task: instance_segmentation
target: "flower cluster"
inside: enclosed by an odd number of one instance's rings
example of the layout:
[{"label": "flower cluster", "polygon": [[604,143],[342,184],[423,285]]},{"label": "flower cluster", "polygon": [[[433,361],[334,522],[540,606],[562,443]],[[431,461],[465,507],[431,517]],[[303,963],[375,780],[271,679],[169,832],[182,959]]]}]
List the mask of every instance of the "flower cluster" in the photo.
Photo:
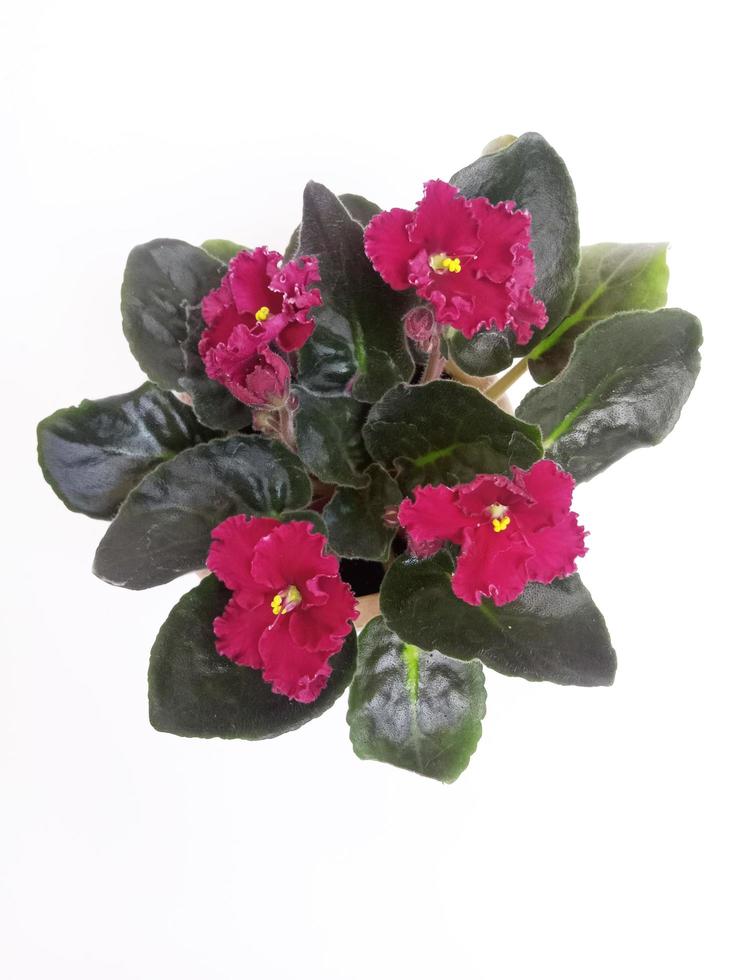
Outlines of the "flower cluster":
[{"label": "flower cluster", "polygon": [[281,523],[274,519],[236,515],[219,524],[213,532],[206,566],[234,593],[223,613],[214,623],[217,651],[236,663],[262,671],[264,680],[278,693],[303,703],[314,701],[325,686],[332,670],[328,659],[340,650],[356,616],[356,603],[351,588],[340,578],[338,558],[325,553],[327,541],[309,522]]},{"label": "flower cluster", "polygon": [[452,326],[469,338],[482,329],[511,329],[519,343],[526,344],[532,337],[532,325],[542,329],[547,321],[544,304],[533,297],[531,290],[535,283],[535,265],[530,243],[531,215],[508,201],[492,204],[485,198],[465,198],[451,185],[438,179],[425,183],[424,197],[413,211],[397,208],[376,215],[365,229],[365,250],[376,270],[391,287],[399,291],[413,287],[419,296],[431,304],[438,323]]},{"label": "flower cluster", "polygon": [[461,549],[452,581],[455,596],[477,606],[485,595],[492,598],[498,606],[518,598],[529,581],[547,583],[576,571],[575,559],[585,554],[585,530],[579,525],[576,513],[570,511],[574,479],[550,460],[541,460],[526,471],[513,467],[513,479],[500,475],[480,475],[470,482],[450,488],[444,485],[419,487],[414,493],[414,500],[404,500],[399,510],[399,521],[406,531],[414,554],[425,557],[435,553],[445,542],[459,545]]},{"label": "flower cluster", "polygon": [[321,304],[321,293],[313,284],[319,280],[318,260],[310,255],[284,264],[280,253],[260,247],[251,252],[244,250],[233,257],[219,287],[204,296],[201,309],[206,326],[199,344],[199,351],[209,377],[222,383],[236,398],[251,406],[276,408],[284,404],[289,394],[290,372],[288,363],[269,346],[274,343],[285,353],[301,348],[313,331],[312,309]]}]

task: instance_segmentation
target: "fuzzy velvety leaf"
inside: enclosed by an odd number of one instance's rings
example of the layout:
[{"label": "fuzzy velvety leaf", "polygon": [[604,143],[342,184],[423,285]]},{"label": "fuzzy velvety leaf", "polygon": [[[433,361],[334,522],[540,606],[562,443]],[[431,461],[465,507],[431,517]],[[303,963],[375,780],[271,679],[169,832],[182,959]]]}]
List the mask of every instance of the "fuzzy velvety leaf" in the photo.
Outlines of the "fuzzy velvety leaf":
[{"label": "fuzzy velvety leaf", "polygon": [[234,435],[188,449],[148,474],[126,499],[97,549],[94,573],[112,584],[134,589],[143,589],[170,581],[180,575],[204,567],[212,529],[227,517],[239,513],[262,516],[278,516],[284,511],[302,509],[310,500],[311,484],[298,458],[282,445],[259,435]]},{"label": "fuzzy velvety leaf", "polygon": [[382,617],[376,617],[362,630],[358,645],[357,669],[350,689],[348,719],[354,751],[360,758],[381,761],[448,783],[454,781],[467,766],[482,734],[481,723],[486,711],[486,696],[482,666],[478,661],[464,662],[402,642],[386,625]]},{"label": "fuzzy velvety leaf", "polygon": [[129,256],[124,274],[121,297],[123,329],[132,352],[143,370],[152,381],[165,388],[178,389],[179,379],[184,372],[184,358],[180,345],[187,337],[186,309],[199,303],[205,294],[218,285],[224,271],[223,264],[201,249],[178,240],[158,239],[134,248]]},{"label": "fuzzy velvety leaf", "polygon": [[319,394],[343,394],[348,392],[351,381],[357,370],[357,364],[352,336],[352,332],[349,321],[329,306],[323,306],[316,309],[314,316],[315,328],[309,340],[298,352],[298,376],[299,384]]},{"label": "fuzzy velvety leaf", "polygon": [[515,464],[526,468],[541,456],[540,434],[537,429],[507,414],[473,388],[453,381],[441,380],[418,386],[400,385],[388,392],[370,411],[363,433],[366,446],[374,459],[388,467],[398,465],[400,486],[406,493],[418,484],[435,483],[454,484],[471,480],[477,473],[502,473],[508,470],[511,453]]},{"label": "fuzzy velvety leaf", "polygon": [[354,631],[348,636],[342,649],[329,660],[334,670],[325,689],[313,703],[303,704],[273,692],[257,670],[238,665],[216,652],[212,622],[222,612],[231,594],[212,576],[208,576],[178,602],[163,625],[152,648],[149,672],[149,707],[151,725],[159,731],[192,737],[239,738],[253,740],[274,737],[295,729],[326,711],[346,689],[354,673],[357,643]]},{"label": "fuzzy velvety leaf", "polygon": [[[311,182],[306,186],[298,255],[316,255],[319,259],[321,286],[325,304],[346,320],[350,326],[353,355],[358,369],[351,387],[351,394],[360,401],[374,402],[395,383],[411,378],[413,363],[406,344],[401,319],[407,307],[407,297],[390,289],[373,269],[364,251],[363,229],[334,194],[322,185]],[[327,339],[323,335],[316,341],[321,344],[324,372],[334,375],[333,356],[324,348]],[[345,361],[342,340],[333,355],[340,365]]]},{"label": "fuzzy velvety leaf", "polygon": [[548,329],[557,325],[568,311],[574,291],[579,254],[579,233],[576,198],[571,178],[563,161],[543,137],[536,133],[526,133],[509,145],[481,157],[452,177],[451,182],[467,197],[483,196],[493,203],[513,199],[518,206],[529,211],[532,219],[532,246],[535,258],[537,280],[532,293],[545,303],[549,320]]},{"label": "fuzzy velvety leaf", "polygon": [[[338,195],[339,200],[344,206],[352,218],[361,225],[365,227],[373,216],[382,210],[379,206],[360,195],[351,194],[350,193]],[[301,230],[301,224],[299,224],[292,234],[284,253],[284,259],[287,261],[294,257],[299,249],[299,238]],[[307,254],[302,251],[301,254]]]},{"label": "fuzzy velvety leaf", "polygon": [[395,527],[386,526],[384,518],[387,507],[399,505],[403,497],[398,485],[379,464],[371,464],[363,475],[369,482],[363,488],[338,487],[332,498],[324,509],[323,514],[329,533],[330,545],[339,556],[383,562],[388,559],[392,542],[395,535]]},{"label": "fuzzy velvety leaf", "polygon": [[501,673],[536,681],[544,680],[566,685],[595,686],[613,684],[616,660],[604,619],[577,574],[546,585],[530,583],[515,602],[500,606],[487,599],[478,607],[457,599],[451,589],[452,560],[446,552],[440,552],[432,558],[420,560],[404,556],[392,564],[381,586],[381,610],[389,627],[405,642],[424,647],[429,646],[448,656],[464,660],[478,658],[487,666]]},{"label": "fuzzy velvety leaf", "polygon": [[204,363],[198,352],[198,347],[205,325],[199,308],[187,308],[186,314],[187,336],[181,345],[184,361],[184,373],[179,381],[180,387],[191,399],[194,412],[203,424],[215,429],[233,432],[244,428],[250,424],[252,417],[250,409],[231,394],[223,384],[207,376]]},{"label": "fuzzy velvety leaf", "polygon": [[513,363],[513,338],[510,331],[482,330],[469,340],[461,332],[451,329],[446,331],[443,339],[447,355],[466,373],[474,376],[483,377],[503,371]]},{"label": "fuzzy velvety leaf", "polygon": [[246,246],[240,245],[229,240],[217,239],[212,239],[202,243],[201,248],[214,258],[225,264],[232,258],[240,252],[246,250]]},{"label": "fuzzy velvety leaf", "polygon": [[665,244],[633,244],[602,243],[582,248],[577,286],[569,313],[552,333],[545,332],[529,356],[529,368],[535,380],[543,384],[555,377],[568,363],[576,338],[594,324],[618,312],[657,309],[665,305],[669,274],[667,265]]},{"label": "fuzzy velvety leaf", "polygon": [[361,430],[367,407],[349,396],[322,397],[296,385],[293,390],[300,402],[295,417],[295,427],[298,452],[308,470],[326,483],[335,483],[355,487],[364,486],[368,479],[360,472],[368,461],[361,434]]},{"label": "fuzzy velvety leaf", "polygon": [[556,379],[528,393],[517,409],[518,416],[541,426],[546,454],[579,480],[589,479],[632,450],[660,442],[673,428],[696,380],[700,364],[701,325],[694,315],[678,309],[665,309],[661,311],[620,313],[602,322],[578,339],[568,365]]},{"label": "fuzzy velvety leaf", "polygon": [[134,391],[97,400],[83,400],[79,406],[61,409],[45,419],[38,426],[38,459],[46,480],[69,509],[97,518],[108,519],[113,516],[131,489],[155,466],[189,447],[212,438],[215,433],[199,424],[191,410],[174,396],[147,382]]}]

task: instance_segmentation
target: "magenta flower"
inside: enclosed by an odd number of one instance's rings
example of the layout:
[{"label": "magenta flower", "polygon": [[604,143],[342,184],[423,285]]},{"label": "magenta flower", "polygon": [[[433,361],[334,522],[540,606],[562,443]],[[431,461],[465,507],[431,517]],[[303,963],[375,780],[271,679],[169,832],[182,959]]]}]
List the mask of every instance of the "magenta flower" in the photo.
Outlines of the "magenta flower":
[{"label": "magenta flower", "polygon": [[274,519],[237,515],[222,522],[213,531],[207,566],[233,594],[222,615],[214,621],[215,644],[219,653],[239,664],[262,671],[263,678],[275,692],[305,704],[315,700],[326,684],[332,670],[328,660],[340,650],[357,614],[355,598],[349,586],[340,578],[338,558],[325,554],[326,540],[309,522],[281,523]]},{"label": "magenta flower", "polygon": [[267,346],[262,347],[243,324],[236,324],[226,341],[204,350],[203,359],[208,377],[221,383],[239,400],[252,407],[275,409],[283,406],[287,401],[290,389],[290,369],[286,361]]},{"label": "magenta flower", "polygon": [[220,285],[204,297],[201,306],[203,319],[207,325],[199,344],[199,353],[206,362],[206,352],[222,343],[226,345],[235,327],[241,326],[261,348],[274,340],[283,351],[291,351],[301,348],[313,331],[312,309],[322,303],[320,291],[312,286],[319,278],[318,259],[308,256],[283,264],[280,253],[260,247],[251,252],[244,250],[232,258]]},{"label": "magenta flower", "polygon": [[575,559],[586,553],[584,528],[578,524],[577,514],[570,511],[574,479],[550,460],[541,460],[526,471],[513,467],[513,479],[498,475],[480,475],[471,482],[450,488],[442,485],[420,487],[414,491],[414,500],[405,499],[399,508],[399,521],[407,532],[411,549],[419,557],[428,557],[448,541],[460,546],[460,553],[452,580],[452,588],[457,597],[477,606],[485,595],[491,597],[498,606],[518,597],[530,581],[547,583],[576,571]]},{"label": "magenta flower", "polygon": [[376,270],[390,286],[397,290],[413,287],[421,298],[430,301],[440,324],[453,326],[469,338],[482,329],[511,329],[520,344],[528,343],[532,335],[531,326],[544,327],[547,321],[544,304],[533,297],[530,291],[535,282],[535,265],[530,243],[531,216],[508,201],[492,204],[484,198],[465,198],[451,185],[438,179],[425,183],[424,197],[413,211],[398,208],[376,215],[365,229],[365,250]]}]

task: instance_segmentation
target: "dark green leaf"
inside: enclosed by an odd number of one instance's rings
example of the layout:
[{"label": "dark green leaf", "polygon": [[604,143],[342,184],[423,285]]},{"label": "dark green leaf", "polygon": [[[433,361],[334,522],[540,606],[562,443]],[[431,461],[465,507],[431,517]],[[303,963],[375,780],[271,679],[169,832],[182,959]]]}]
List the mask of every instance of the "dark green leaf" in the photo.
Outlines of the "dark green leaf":
[{"label": "dark green leaf", "polygon": [[339,487],[323,511],[331,546],[339,556],[383,562],[388,559],[392,542],[395,535],[395,526],[389,528],[383,520],[387,507],[399,505],[403,496],[398,485],[379,464],[373,464],[364,472],[369,484],[362,488]]},{"label": "dark green leaf", "polygon": [[148,474],[126,499],[97,549],[94,567],[95,574],[113,584],[133,589],[144,589],[170,581],[180,575],[203,567],[209,547],[211,530],[227,517],[239,513],[262,516],[279,516],[282,512],[303,508],[310,500],[311,484],[298,458],[282,445],[259,435],[235,435],[186,450]]},{"label": "dark green leaf", "polygon": [[618,312],[657,309],[665,305],[669,274],[667,265],[665,244],[628,244],[603,243],[582,248],[577,287],[569,313],[556,329],[549,333],[545,332],[529,356],[529,368],[536,382],[545,383],[557,375],[566,365],[571,355],[575,339],[594,324]]},{"label": "dark green leaf", "polygon": [[390,391],[370,410],[363,434],[367,448],[374,459],[390,468],[395,464],[399,470],[398,480],[405,493],[418,484],[435,483],[454,484],[470,480],[479,473],[502,473],[508,470],[511,451],[515,465],[528,466],[541,456],[539,430],[507,414],[473,388],[453,381],[440,380],[417,386],[400,385]]},{"label": "dark green leaf", "polygon": [[202,243],[201,248],[214,258],[225,264],[232,258],[240,252],[246,250],[246,246],[240,245],[229,240],[217,239],[212,239]]},{"label": "dark green leaf", "polygon": [[347,718],[354,750],[360,758],[381,761],[448,783],[453,782],[466,768],[482,734],[481,723],[486,711],[486,696],[482,666],[476,661],[465,663],[433,651],[427,652],[400,640],[386,625],[382,617],[376,617],[366,626],[359,639],[356,675],[351,685]]},{"label": "dark green leaf", "polygon": [[184,358],[184,375],[180,378],[179,385],[191,397],[193,410],[202,423],[212,428],[233,432],[244,428],[250,424],[252,418],[250,409],[231,394],[220,382],[211,379],[207,376],[204,364],[198,352],[198,344],[205,326],[199,307],[186,309],[187,336],[181,347]]},{"label": "dark green leaf", "polygon": [[360,471],[369,461],[362,441],[361,428],[367,408],[349,396],[322,397],[296,385],[293,390],[299,399],[299,407],[295,416],[295,425],[298,453],[308,470],[324,482],[357,487],[365,485],[367,479]]},{"label": "dark green leaf", "polygon": [[319,394],[344,394],[357,370],[352,333],[349,322],[332,308],[318,307],[314,316],[315,328],[308,342],[298,351],[298,380],[301,385]]},{"label": "dark green leaf", "polygon": [[568,311],[574,291],[579,254],[579,233],[575,192],[570,176],[562,160],[542,136],[536,133],[527,133],[505,147],[483,156],[453,176],[450,182],[468,197],[482,196],[494,203],[513,199],[518,206],[529,211],[532,219],[532,246],[535,258],[537,279],[533,294],[545,303],[549,319],[548,329],[557,325]]},{"label": "dark green leaf", "polygon": [[209,576],[179,601],[162,627],[152,649],[149,672],[149,704],[151,724],[156,730],[191,737],[239,738],[253,740],[274,737],[297,728],[321,714],[333,705],[349,684],[354,672],[357,645],[354,630],[347,638],[341,651],[330,659],[333,671],[325,689],[313,703],[303,704],[273,692],[257,670],[237,665],[215,651],[212,621],[222,613],[230,594],[213,576]]},{"label": "dark green leaf", "polygon": [[423,647],[430,646],[448,656],[464,660],[479,659],[487,666],[501,673],[536,681],[544,680],[566,685],[595,686],[613,684],[616,660],[603,618],[577,574],[546,585],[534,583],[528,585],[518,600],[499,607],[487,598],[480,606],[469,605],[457,598],[451,590],[452,559],[443,551],[429,559],[399,558],[389,569],[381,587],[381,610],[389,627],[405,642]]},{"label": "dark green leaf", "polygon": [[455,364],[468,374],[479,377],[483,377],[503,371],[513,363],[513,339],[511,331],[483,330],[470,339],[465,338],[463,334],[458,331],[451,329],[445,332],[444,338],[447,356],[451,358]]},{"label": "dark green leaf", "polygon": [[185,367],[181,344],[187,337],[187,309],[198,304],[207,292],[219,285],[224,269],[221,263],[203,250],[178,240],[158,239],[134,248],[128,258],[122,286],[122,305],[123,329],[132,352],[149,378],[162,387],[177,390]]},{"label": "dark green leaf", "polygon": [[700,363],[701,325],[693,315],[679,309],[667,309],[653,312],[620,313],[598,324],[578,339],[568,365],[556,379],[528,393],[517,409],[518,416],[541,426],[547,454],[578,480],[589,479],[632,450],[660,442],[673,428],[696,380]]},{"label": "dark green leaf", "polygon": [[[373,216],[382,210],[379,206],[360,195],[348,194],[337,195],[339,199],[354,220],[365,227]],[[300,223],[292,234],[284,254],[284,258],[287,262],[296,255],[299,248],[299,239],[301,228]],[[306,254],[302,250],[301,254]]]},{"label": "dark green leaf", "polygon": [[61,409],[45,419],[38,426],[38,459],[46,480],[69,509],[97,518],[109,519],[113,516],[131,489],[153,468],[186,448],[213,437],[215,433],[201,426],[189,408],[172,395],[147,382],[134,391],[97,400],[85,400],[77,407]]},{"label": "dark green leaf", "polygon": [[[319,259],[321,286],[325,304],[347,321],[350,328],[353,357],[358,369],[351,387],[352,396],[361,401],[374,402],[395,383],[411,378],[413,363],[406,344],[401,318],[409,303],[408,297],[389,288],[373,269],[364,251],[363,230],[335,195],[322,185],[311,182],[306,186],[298,254],[316,255]],[[326,338],[323,333],[317,341],[322,345],[323,370],[331,376],[341,372],[345,357],[344,345],[341,337],[333,355],[324,349]],[[306,353],[303,357],[314,359],[313,355]],[[331,363],[336,358],[337,368]]]}]

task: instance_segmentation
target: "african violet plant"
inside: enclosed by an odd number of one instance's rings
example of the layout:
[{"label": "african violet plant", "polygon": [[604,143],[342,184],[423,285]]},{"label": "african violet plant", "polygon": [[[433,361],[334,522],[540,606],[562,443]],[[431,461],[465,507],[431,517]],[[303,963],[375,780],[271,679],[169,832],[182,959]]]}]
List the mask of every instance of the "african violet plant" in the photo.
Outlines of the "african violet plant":
[{"label": "african violet plant", "polygon": [[[349,685],[349,730],[356,753],[451,782],[465,768],[480,736],[485,707],[483,667],[532,680],[587,686],[612,684],[617,663],[603,619],[575,570],[587,535],[571,507],[574,482],[591,478],[634,448],[659,442],[673,427],[698,373],[701,329],[694,315],[664,305],[668,275],[663,245],[600,244],[580,249],[574,188],[563,162],[541,135],[499,139],[448,182],[429,180],[417,208],[383,211],[359,195],[336,196],[319,183],[306,185],[302,220],[285,253],[215,240],[198,247],[165,238],[132,249],[122,285],[123,330],[148,380],[134,391],[58,411],[39,425],[39,458],[45,477],[68,508],[111,522],[97,551],[93,570],[105,581],[131,589],[146,589],[206,567],[210,572],[175,605],[153,645],[149,675],[150,719],[156,730],[187,736],[261,739],[293,730],[330,708]],[[528,370],[536,383],[513,414],[501,407],[508,386]]]}]

